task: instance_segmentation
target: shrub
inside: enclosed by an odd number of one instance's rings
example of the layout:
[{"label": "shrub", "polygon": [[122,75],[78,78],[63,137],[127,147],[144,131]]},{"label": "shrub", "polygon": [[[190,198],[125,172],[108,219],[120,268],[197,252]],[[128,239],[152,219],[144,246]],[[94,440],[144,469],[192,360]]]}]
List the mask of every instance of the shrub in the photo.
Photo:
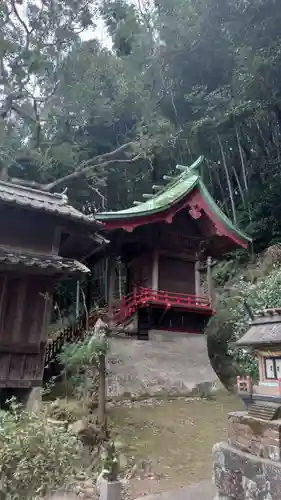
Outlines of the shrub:
[{"label": "shrub", "polygon": [[276,265],[268,275],[253,283],[241,277],[234,282],[227,296],[224,291],[224,294],[218,296],[216,307],[217,311],[215,317],[211,319],[207,327],[206,332],[208,336],[208,345],[210,357],[213,367],[222,381],[228,388],[234,383],[236,375],[251,375],[256,381],[258,374],[258,370],[256,358],[243,349],[235,349],[233,343],[247,331],[250,319],[245,306],[245,300],[254,315],[259,310],[267,308],[281,307],[281,267]]},{"label": "shrub", "polygon": [[82,447],[75,435],[60,426],[50,426],[44,414],[32,414],[23,410],[12,401],[10,411],[0,411],[0,447],[1,451],[0,460],[0,498],[7,500],[33,500],[42,498],[60,488],[70,486],[70,478],[75,476],[81,463]]},{"label": "shrub", "polygon": [[[70,382],[74,390],[75,396],[81,401],[83,405],[89,406],[93,409],[99,405],[100,410],[99,415],[101,420],[101,414],[105,415],[105,408],[103,408],[103,401],[106,397],[105,391],[106,391],[105,381],[106,375],[105,357],[108,350],[108,326],[102,321],[98,319],[93,331],[88,331],[85,338],[75,344],[66,344],[63,348],[59,356],[60,361],[63,365],[66,384]],[[102,391],[103,397],[101,395]]]}]

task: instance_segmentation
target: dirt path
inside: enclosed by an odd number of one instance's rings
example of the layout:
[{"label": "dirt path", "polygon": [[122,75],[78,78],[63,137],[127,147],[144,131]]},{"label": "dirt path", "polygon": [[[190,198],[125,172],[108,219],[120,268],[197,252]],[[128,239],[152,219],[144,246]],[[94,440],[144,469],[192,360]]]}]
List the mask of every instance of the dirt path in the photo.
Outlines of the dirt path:
[{"label": "dirt path", "polygon": [[211,480],[212,474],[212,448],[213,444],[223,439],[226,435],[228,412],[242,409],[242,403],[235,396],[221,393],[213,400],[203,400],[177,399],[169,401],[148,400],[142,403],[120,403],[119,407],[110,408],[110,415],[116,435],[125,446],[125,453],[129,461],[133,456],[137,465],[135,476],[130,481],[130,498],[134,499],[141,496],[165,492],[177,488],[185,487],[189,484],[196,484],[206,480]]},{"label": "dirt path", "polygon": [[[162,494],[156,495],[149,495],[145,497],[145,500],[212,500],[215,495],[215,488],[212,481],[203,481],[195,485],[192,485],[174,490],[171,490]],[[140,497],[135,500],[143,500],[144,497]]]}]

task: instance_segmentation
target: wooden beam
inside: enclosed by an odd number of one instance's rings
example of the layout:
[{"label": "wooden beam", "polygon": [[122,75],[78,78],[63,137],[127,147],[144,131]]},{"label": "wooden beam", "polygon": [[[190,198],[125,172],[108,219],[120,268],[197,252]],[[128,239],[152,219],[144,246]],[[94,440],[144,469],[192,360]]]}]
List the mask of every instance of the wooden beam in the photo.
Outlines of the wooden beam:
[{"label": "wooden beam", "polygon": [[184,171],[188,170],[188,167],[181,165],[177,165],[176,168],[177,169],[184,172]]},{"label": "wooden beam", "polygon": [[171,182],[169,181],[174,181],[175,179],[175,177],[168,175],[164,175],[163,178],[163,180],[167,181]]},{"label": "wooden beam", "polygon": [[207,257],[207,280],[208,294],[209,300],[212,306],[214,299],[214,295],[213,297],[214,292],[213,288],[212,269],[212,259],[209,255],[209,257]]},{"label": "wooden beam", "polygon": [[13,322],[14,327],[12,333],[12,337],[11,341],[16,342],[23,340],[22,337],[27,333],[22,330],[23,317],[25,313],[24,307],[25,305],[25,300],[27,292],[27,277],[22,277],[19,282],[17,288],[17,294],[15,298],[16,299],[15,312],[15,318]]},{"label": "wooden beam", "polygon": [[153,194],[150,194],[144,193],[142,194],[143,198],[151,199],[153,196]]},{"label": "wooden beam", "polygon": [[152,289],[154,290],[158,290],[159,286],[159,255],[157,250],[156,249],[153,253],[152,270]]},{"label": "wooden beam", "polygon": [[152,187],[153,190],[156,191],[160,191],[163,187],[164,186],[154,184]]},{"label": "wooden beam", "polygon": [[198,297],[202,296],[201,295],[201,291],[200,274],[200,262],[201,261],[197,260],[194,267],[195,269],[195,295]]},{"label": "wooden beam", "polygon": [[134,206],[142,204],[144,202],[138,201],[133,201],[133,205],[136,205]]}]

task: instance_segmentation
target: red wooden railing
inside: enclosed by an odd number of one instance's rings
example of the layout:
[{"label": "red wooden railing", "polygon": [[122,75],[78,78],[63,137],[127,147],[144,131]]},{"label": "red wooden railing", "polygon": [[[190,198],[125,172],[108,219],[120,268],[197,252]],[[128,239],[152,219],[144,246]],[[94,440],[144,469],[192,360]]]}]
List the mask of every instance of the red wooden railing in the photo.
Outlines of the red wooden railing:
[{"label": "red wooden railing", "polygon": [[45,367],[47,367],[51,362],[55,360],[57,355],[61,350],[65,343],[70,342],[75,342],[82,338],[84,334],[85,330],[86,320],[86,316],[81,316],[75,323],[70,326],[65,328],[53,339],[49,341],[46,347],[45,354]]},{"label": "red wooden railing", "polygon": [[190,310],[204,312],[212,315],[212,307],[210,301],[207,297],[200,297],[195,295],[159,290],[154,290],[150,288],[136,287],[131,293],[121,299],[119,306],[115,310],[113,314],[114,323],[119,324],[132,316],[139,307],[143,307],[146,305],[151,304],[163,306],[168,309],[174,307],[179,307]]},{"label": "red wooden railing", "polygon": [[[195,295],[172,292],[142,287],[135,287],[133,291],[126,296],[122,297],[121,301],[115,307],[113,314],[113,324],[119,325],[131,317],[136,312],[138,308],[151,304],[161,306],[167,309],[174,307],[179,307],[190,311],[196,311],[210,315],[213,313],[210,301],[207,297],[199,297]],[[86,326],[93,327],[98,317],[107,315],[106,309],[102,311],[92,311],[87,320],[85,315],[77,320],[74,324],[66,328],[56,336],[56,338],[49,342],[46,348],[45,357],[45,367],[55,360],[57,355],[61,350],[63,346],[66,342],[75,342],[84,337]]]}]

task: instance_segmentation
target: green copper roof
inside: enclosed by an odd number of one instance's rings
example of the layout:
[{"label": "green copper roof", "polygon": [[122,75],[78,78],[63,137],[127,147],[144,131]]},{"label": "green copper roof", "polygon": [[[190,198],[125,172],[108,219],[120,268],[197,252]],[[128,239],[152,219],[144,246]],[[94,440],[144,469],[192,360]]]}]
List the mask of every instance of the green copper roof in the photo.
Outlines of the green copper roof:
[{"label": "green copper roof", "polygon": [[130,208],[114,212],[103,212],[95,214],[95,218],[103,222],[112,220],[137,218],[151,215],[166,210],[184,198],[196,188],[198,189],[209,208],[220,221],[233,233],[239,238],[250,243],[251,240],[248,236],[241,232],[220,209],[213,198],[208,191],[200,176],[199,168],[205,158],[201,156],[190,167],[180,166],[176,167],[184,171],[177,177],[154,195],[150,199]]}]

